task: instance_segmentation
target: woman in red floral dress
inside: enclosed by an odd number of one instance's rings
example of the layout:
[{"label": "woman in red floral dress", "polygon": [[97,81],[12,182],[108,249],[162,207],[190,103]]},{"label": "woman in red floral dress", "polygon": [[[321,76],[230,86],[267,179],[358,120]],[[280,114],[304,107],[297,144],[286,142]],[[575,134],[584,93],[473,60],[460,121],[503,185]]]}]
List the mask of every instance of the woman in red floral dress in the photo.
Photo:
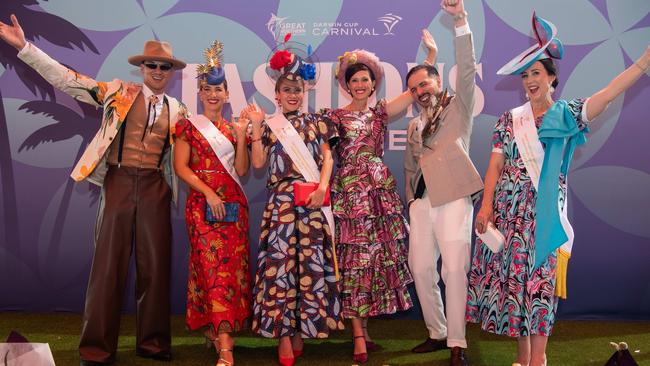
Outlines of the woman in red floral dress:
[{"label": "woman in red floral dress", "polygon": [[[186,204],[186,220],[191,248],[189,265],[186,322],[189,330],[204,329],[206,337],[211,340],[219,354],[218,365],[229,366],[234,362],[233,352],[234,340],[230,334],[247,328],[250,317],[250,297],[248,219],[248,203],[237,177],[246,174],[249,164],[246,136],[246,120],[231,124],[221,116],[222,107],[229,96],[223,70],[217,63],[217,67],[206,67],[199,76],[199,96],[203,106],[203,115],[179,121],[176,127],[175,169],[179,177],[191,187]],[[230,159],[219,158],[204,135],[208,130],[196,121],[214,125],[222,136],[222,142],[232,144]],[[233,222],[222,222],[227,213],[224,203],[239,203],[238,221]],[[218,222],[209,224],[205,219],[206,204],[210,207]],[[220,44],[215,43],[212,48],[220,49]]]}]

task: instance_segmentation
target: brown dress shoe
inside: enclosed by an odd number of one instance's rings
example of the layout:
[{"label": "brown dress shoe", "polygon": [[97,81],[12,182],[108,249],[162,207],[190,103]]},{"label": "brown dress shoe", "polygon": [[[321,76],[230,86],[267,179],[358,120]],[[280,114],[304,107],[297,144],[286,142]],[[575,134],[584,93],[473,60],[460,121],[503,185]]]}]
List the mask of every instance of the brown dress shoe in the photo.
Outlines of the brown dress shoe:
[{"label": "brown dress shoe", "polygon": [[451,348],[451,352],[450,365],[453,366],[468,366],[469,364],[463,348],[459,347],[453,347]]},{"label": "brown dress shoe", "polygon": [[428,338],[424,342],[414,347],[410,352],[417,353],[426,353],[433,352],[444,349],[448,349],[446,339],[441,339],[439,340]]}]

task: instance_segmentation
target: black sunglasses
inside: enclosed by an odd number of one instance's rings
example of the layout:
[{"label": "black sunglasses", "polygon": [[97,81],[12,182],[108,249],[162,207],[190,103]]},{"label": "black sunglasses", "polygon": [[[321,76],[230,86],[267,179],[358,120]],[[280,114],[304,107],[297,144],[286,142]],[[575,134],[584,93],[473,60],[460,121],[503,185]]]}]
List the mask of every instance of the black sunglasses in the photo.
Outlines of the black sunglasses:
[{"label": "black sunglasses", "polygon": [[161,63],[147,62],[143,62],[144,66],[152,70],[154,70],[158,68],[160,68],[161,71],[168,71],[172,69],[172,65],[168,63]]}]

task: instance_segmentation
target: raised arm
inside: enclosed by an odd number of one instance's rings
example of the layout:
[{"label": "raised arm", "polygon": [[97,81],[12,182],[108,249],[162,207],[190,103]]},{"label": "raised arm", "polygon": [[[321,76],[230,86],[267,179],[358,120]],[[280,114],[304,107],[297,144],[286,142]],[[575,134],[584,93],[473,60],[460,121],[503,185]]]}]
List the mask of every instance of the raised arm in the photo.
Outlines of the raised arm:
[{"label": "raised arm", "polygon": [[605,110],[611,101],[612,101],[634,84],[648,69],[650,65],[650,44],[643,55],[629,67],[617,76],[604,88],[594,94],[588,99],[586,112],[588,121],[591,121]]},{"label": "raised arm", "polygon": [[0,38],[4,41],[18,50],[18,57],[39,73],[48,82],[55,87],[70,95],[77,100],[97,106],[102,106],[107,87],[106,83],[96,81],[91,78],[77,73],[60,64],[34,45],[26,41],[22,27],[20,25],[16,16],[12,14],[10,18],[12,24],[10,25],[0,22]]},{"label": "raised arm", "polygon": [[246,115],[250,120],[252,125],[251,142],[251,158],[253,167],[257,169],[263,168],[267,161],[267,149],[263,146],[262,139],[262,123],[264,119],[264,111],[253,105],[249,105],[246,109]]},{"label": "raised arm", "polygon": [[424,45],[428,51],[426,59],[424,60],[424,64],[426,64],[434,66],[436,61],[438,52],[438,48],[434,38],[427,29],[422,29],[422,41]]},{"label": "raised arm", "polygon": [[[389,118],[391,118],[405,110],[413,101],[411,93],[408,90],[386,103],[386,111]],[[437,45],[433,37],[427,29],[423,29],[422,34],[422,41],[428,51],[427,56],[424,62],[425,64],[434,65],[436,61],[438,50]]]},{"label": "raised arm", "polygon": [[463,0],[445,0],[442,4],[443,10],[453,17],[454,21],[455,35],[454,41],[455,49],[455,58],[457,65],[457,75],[455,88],[456,96],[460,101],[466,113],[471,116],[473,112],[475,96],[475,78],[477,70],[472,35],[467,22],[467,13],[465,10]]},{"label": "raised arm", "polygon": [[246,136],[248,124],[249,120],[241,115],[237,122],[233,122],[233,126],[235,131],[236,146],[235,147],[235,170],[239,176],[244,176],[247,172],[250,166],[250,162],[247,145],[247,140]]},{"label": "raised arm", "polygon": [[409,90],[407,90],[401,94],[391,100],[386,102],[386,107],[385,105],[387,115],[389,119],[397,115],[405,110],[408,106],[412,104],[413,100],[412,95]]}]

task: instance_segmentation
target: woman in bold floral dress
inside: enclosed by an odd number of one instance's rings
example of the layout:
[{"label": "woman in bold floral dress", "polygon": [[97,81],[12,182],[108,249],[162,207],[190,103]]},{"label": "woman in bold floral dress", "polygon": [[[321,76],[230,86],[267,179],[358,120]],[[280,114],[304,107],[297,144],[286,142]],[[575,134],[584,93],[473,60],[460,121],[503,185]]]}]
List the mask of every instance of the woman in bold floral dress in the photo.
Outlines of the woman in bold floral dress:
[{"label": "woman in bold floral dress", "polygon": [[[352,97],[351,103],[342,108],[329,111],[328,117],[339,135],[339,141],[336,147],[338,167],[332,186],[333,196],[333,210],[337,227],[336,243],[341,275],[341,298],[343,306],[343,317],[352,320],[354,343],[353,360],[362,364],[368,360],[367,349],[371,350],[377,347],[370,339],[366,326],[367,318],[409,309],[413,304],[406,286],[413,281],[407,265],[407,248],[405,242],[409,227],[404,216],[404,208],[396,188],[395,179],[382,160],[384,152],[384,137],[389,119],[405,110],[412,102],[411,94],[407,91],[389,102],[381,99],[374,108],[368,106],[369,98],[381,84],[383,70],[376,55],[364,50],[355,50],[340,57],[337,73],[338,82]],[[436,56],[430,53],[429,59]]]},{"label": "woman in bold floral dress", "polygon": [[[299,74],[285,71],[292,69],[291,65],[278,66],[281,73],[275,84],[276,99],[284,115],[306,146],[310,155],[304,158],[315,160],[320,174],[318,188],[310,194],[306,206],[294,205],[294,183],[306,181],[283,145],[264,119],[263,111],[251,106],[247,111],[252,124],[251,153],[253,167],[262,168],[268,163],[268,199],[262,218],[256,280],[253,291],[253,331],[265,337],[279,338],[278,359],[281,365],[293,365],[295,358],[302,354],[304,338],[327,338],[331,330],[343,330],[340,312],[339,290],[335,274],[335,257],[332,237],[333,231],[321,207],[324,201],[333,166],[329,142],[336,137],[320,114],[299,112],[305,92],[305,80],[310,81],[309,72]],[[304,60],[297,59],[297,64],[302,64]]]},{"label": "woman in bold floral dress", "polygon": [[[219,158],[201,131],[189,119],[178,121],[176,128],[175,170],[180,178],[190,186],[185,208],[187,228],[191,247],[190,253],[186,315],[186,325],[191,330],[204,329],[205,336],[212,341],[219,354],[218,366],[231,366],[234,361],[233,352],[234,340],[230,334],[247,328],[250,317],[250,277],[249,273],[248,204],[241,186],[228,171],[233,169],[224,165],[229,163]],[[222,68],[218,66],[207,68],[199,76],[199,97],[203,107],[203,114],[233,146],[235,152],[234,169],[239,176],[246,174],[249,164],[246,136],[247,121],[243,120],[238,123],[230,123],[221,116],[222,108],[228,97],[227,83]],[[220,220],[226,215],[225,202],[239,203],[238,221],[234,222],[207,223],[205,216],[206,205],[210,206],[215,217]]]},{"label": "woman in bold floral dress", "polygon": [[[559,262],[568,259],[560,248],[540,257],[540,249],[549,241],[550,235],[536,238],[541,222],[537,209],[546,206],[545,191],[558,195],[549,201],[552,211],[558,212],[558,200],[562,208],[566,205],[567,181],[565,174],[555,175],[549,190],[545,190],[543,173],[553,165],[553,153],[543,160],[542,173],[536,187],[525,158],[528,153],[519,148],[517,141],[521,141],[521,122],[513,123],[513,115],[522,109],[516,109],[503,114],[496,124],[492,140],[493,148],[485,178],[485,191],[481,207],[476,218],[477,232],[484,233],[489,225],[493,225],[506,237],[503,246],[496,254],[478,238],[469,276],[467,321],[481,323],[482,329],[489,332],[518,338],[517,364],[528,366],[546,365],[546,345],[553,326],[559,295],[565,297],[564,293],[557,291],[564,279],[556,274]],[[525,92],[529,100],[530,118],[534,122],[533,133],[541,138],[547,134],[543,130],[556,134],[561,130],[554,127],[559,120],[568,121],[569,131],[581,139],[589,123],[603,111],[611,101],[632,85],[647,69],[650,62],[650,46],[641,58],[611,81],[609,85],[586,100],[580,99],[553,101],[552,94],[558,83],[556,68],[552,58],[562,58],[562,46],[555,37],[555,27],[545,20],[534,16],[533,21],[537,36],[544,35],[535,46],[516,58],[501,69],[500,74],[520,74]],[[547,139],[544,146],[545,154],[553,150],[553,140]],[[569,165],[570,153],[555,163],[559,167],[560,163]],[[552,29],[553,34],[543,34]]]}]

